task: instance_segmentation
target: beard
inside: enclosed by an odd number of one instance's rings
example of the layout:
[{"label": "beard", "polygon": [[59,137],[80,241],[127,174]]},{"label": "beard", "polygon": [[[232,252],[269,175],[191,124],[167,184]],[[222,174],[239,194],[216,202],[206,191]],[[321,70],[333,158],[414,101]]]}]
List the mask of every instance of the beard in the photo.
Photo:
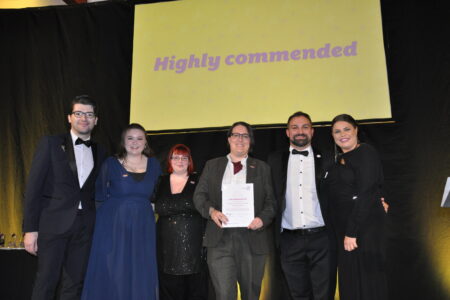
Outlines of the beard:
[{"label": "beard", "polygon": [[[294,145],[298,147],[303,147],[309,145],[311,141],[309,137],[304,134],[298,134],[294,136],[290,140],[290,142]],[[299,137],[303,137],[303,139],[295,139]]]}]

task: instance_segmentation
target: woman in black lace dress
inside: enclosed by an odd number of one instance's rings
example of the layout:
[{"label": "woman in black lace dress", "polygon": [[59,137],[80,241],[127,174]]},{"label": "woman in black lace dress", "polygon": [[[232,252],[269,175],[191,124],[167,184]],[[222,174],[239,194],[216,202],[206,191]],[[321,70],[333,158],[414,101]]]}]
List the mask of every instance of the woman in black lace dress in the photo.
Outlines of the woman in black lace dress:
[{"label": "woman in black lace dress", "polygon": [[197,176],[194,172],[194,166],[189,147],[178,143],[170,149],[167,160],[167,167],[168,175],[162,176],[155,195],[155,212],[159,215],[157,223],[157,244],[160,290],[160,300],[202,300],[207,298],[207,276],[205,272],[205,259],[203,255],[202,241],[204,229],[204,220],[194,207],[192,198],[197,182]]},{"label": "woman in black lace dress", "polygon": [[368,144],[360,143],[357,136],[358,126],[354,119],[348,115],[339,115],[332,120],[332,135],[336,145],[340,150],[336,157],[336,162],[329,170],[325,179],[330,210],[329,214],[337,237],[339,292],[341,300],[382,300],[387,299],[387,292],[384,267],[384,233],[385,211],[380,200],[383,177],[381,162],[377,151]]}]

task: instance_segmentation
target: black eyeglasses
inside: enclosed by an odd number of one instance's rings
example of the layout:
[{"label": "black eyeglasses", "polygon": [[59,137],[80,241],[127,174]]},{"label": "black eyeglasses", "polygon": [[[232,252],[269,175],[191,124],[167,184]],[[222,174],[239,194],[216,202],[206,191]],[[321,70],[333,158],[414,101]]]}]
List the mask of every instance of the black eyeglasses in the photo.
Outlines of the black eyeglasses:
[{"label": "black eyeglasses", "polygon": [[243,133],[245,134],[235,133],[231,133],[231,138],[236,139],[244,138],[242,139],[247,140],[250,138],[249,134]]},{"label": "black eyeglasses", "polygon": [[75,111],[70,114],[73,114],[77,119],[78,117],[78,119],[83,117],[84,115],[87,119],[91,119],[95,118],[95,113],[93,112],[85,112],[79,111]]}]

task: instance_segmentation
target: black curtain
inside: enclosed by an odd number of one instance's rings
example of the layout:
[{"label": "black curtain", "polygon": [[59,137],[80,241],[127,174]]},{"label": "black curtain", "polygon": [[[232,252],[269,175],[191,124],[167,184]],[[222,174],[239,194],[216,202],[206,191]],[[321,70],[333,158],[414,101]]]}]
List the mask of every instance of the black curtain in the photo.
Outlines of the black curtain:
[{"label": "black curtain", "polygon": [[0,89],[1,93],[0,108],[0,134],[3,141],[0,151],[2,162],[0,168],[0,232],[21,233],[22,203],[24,185],[35,147],[40,137],[44,135],[65,132],[68,128],[67,115],[69,103],[76,95],[89,94],[99,105],[99,122],[94,134],[95,138],[110,148],[117,142],[120,131],[128,122],[131,79],[132,41],[134,7],[126,4],[112,3],[106,4],[39,8],[35,9],[0,10]]},{"label": "black curtain", "polygon": [[[386,197],[390,204],[388,231],[388,275],[390,299],[446,299],[450,297],[450,264],[449,249],[450,209],[439,208],[446,178],[450,176],[450,38],[450,10],[445,1],[434,0],[426,2],[381,0],[383,25],[392,110],[394,123],[362,125],[365,138],[378,149],[383,161],[387,191]],[[67,130],[66,104],[75,95],[87,93],[99,102],[100,109],[99,124],[94,137],[113,151],[121,128],[128,123],[130,94],[133,22],[134,7],[126,3],[102,3],[102,4],[22,10],[0,10],[0,91],[0,134],[3,141],[0,151],[2,162],[0,166],[0,232],[20,232],[23,188],[35,146],[40,136]],[[199,172],[206,160],[227,153],[225,131],[159,135],[150,135],[150,144],[163,164],[168,149],[175,143],[184,143],[191,147]],[[272,150],[287,146],[284,129],[256,129],[256,145],[253,155],[264,160]],[[314,143],[326,148],[332,148],[328,127],[316,127]],[[278,299],[276,286],[267,299]],[[278,106],[282,99],[275,99]],[[278,281],[270,282],[274,287]]]}]

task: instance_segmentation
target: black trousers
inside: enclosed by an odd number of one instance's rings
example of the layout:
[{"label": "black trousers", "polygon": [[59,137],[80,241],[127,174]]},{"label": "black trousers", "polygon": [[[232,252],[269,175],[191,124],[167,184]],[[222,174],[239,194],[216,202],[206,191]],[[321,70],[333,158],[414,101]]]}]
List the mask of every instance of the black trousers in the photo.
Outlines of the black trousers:
[{"label": "black trousers", "polygon": [[85,275],[92,238],[94,221],[92,214],[87,214],[79,212],[71,228],[68,232],[59,235],[51,234],[39,233],[38,240],[38,268],[32,294],[32,300],[50,300],[55,298],[56,289],[62,275],[59,300],[76,300],[80,299],[83,284],[83,280]]},{"label": "black trousers", "polygon": [[160,300],[207,300],[208,296],[208,277],[206,265],[205,265],[202,271],[198,273],[185,275],[173,275],[161,272],[159,272]]},{"label": "black trousers", "polygon": [[288,285],[289,291],[293,300],[326,300],[333,299],[331,289],[330,281],[335,270],[332,270],[332,264],[330,250],[330,242],[327,230],[309,235],[301,235],[294,232],[281,232],[280,247],[280,256],[281,266]]}]

